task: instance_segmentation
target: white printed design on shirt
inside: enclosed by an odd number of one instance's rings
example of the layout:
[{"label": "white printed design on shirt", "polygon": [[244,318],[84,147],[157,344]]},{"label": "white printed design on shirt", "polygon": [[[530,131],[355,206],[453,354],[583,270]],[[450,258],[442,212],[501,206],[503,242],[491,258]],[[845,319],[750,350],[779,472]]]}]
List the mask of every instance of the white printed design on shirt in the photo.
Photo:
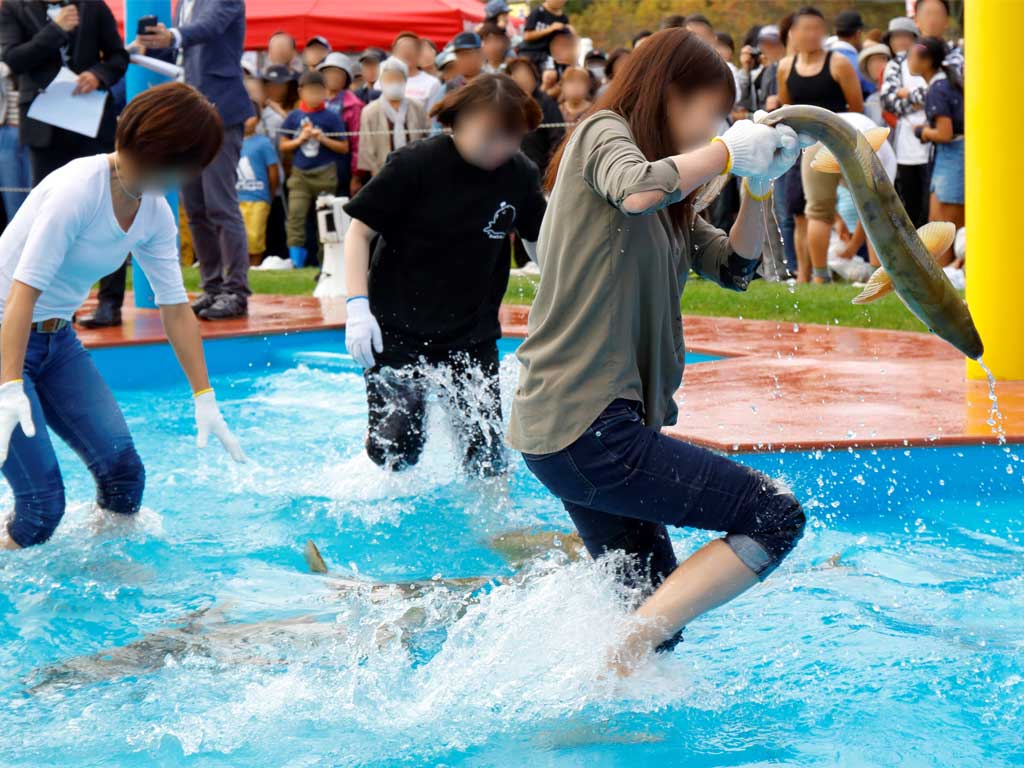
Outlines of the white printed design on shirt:
[{"label": "white printed design on shirt", "polygon": [[243,156],[239,161],[237,172],[236,187],[237,191],[243,191],[262,192],[264,188],[264,184],[256,175],[249,158]]},{"label": "white printed design on shirt", "polygon": [[506,202],[502,202],[483,231],[489,238],[499,240],[504,239],[509,233],[516,218],[516,208]]}]

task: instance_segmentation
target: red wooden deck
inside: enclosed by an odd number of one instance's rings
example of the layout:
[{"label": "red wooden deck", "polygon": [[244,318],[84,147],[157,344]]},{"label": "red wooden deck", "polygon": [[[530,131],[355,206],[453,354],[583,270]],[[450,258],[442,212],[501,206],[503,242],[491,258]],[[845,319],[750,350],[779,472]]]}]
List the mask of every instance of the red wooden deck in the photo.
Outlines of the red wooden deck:
[{"label": "red wooden deck", "polygon": [[[962,356],[939,340],[927,334],[814,325],[793,326],[773,322],[687,316],[683,321],[689,350],[724,356],[723,361],[690,367],[678,395],[680,418],[669,434],[727,451],[995,443],[995,438],[988,423],[990,404],[986,382],[965,381]],[[210,338],[344,327],[344,304],[305,297],[259,295],[251,297],[248,318],[202,324],[204,336]],[[157,311],[131,309],[128,299],[122,328],[93,331],[78,329],[84,343],[91,347],[160,342],[164,338]],[[1010,442],[1024,442],[1024,382],[999,383],[997,390],[1006,436]],[[524,307],[503,306],[502,321],[507,336],[524,336],[528,310]]]}]

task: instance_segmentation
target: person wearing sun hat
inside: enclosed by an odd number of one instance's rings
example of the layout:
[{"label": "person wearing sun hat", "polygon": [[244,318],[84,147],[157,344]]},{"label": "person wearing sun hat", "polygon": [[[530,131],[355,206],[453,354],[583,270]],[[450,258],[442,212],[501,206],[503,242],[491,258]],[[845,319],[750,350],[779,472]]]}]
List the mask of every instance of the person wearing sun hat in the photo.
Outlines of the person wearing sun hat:
[{"label": "person wearing sun hat", "polygon": [[928,86],[923,78],[911,74],[907,61],[908,52],[920,36],[915,21],[907,17],[898,17],[891,20],[883,40],[889,45],[895,56],[886,64],[880,89],[883,114],[892,115],[894,128],[891,138],[898,162],[895,187],[915,227],[923,226],[928,220],[929,196],[929,148],[913,134],[916,127],[925,124],[924,99]]},{"label": "person wearing sun hat", "polygon": [[[891,57],[891,52],[888,46],[880,43],[864,46],[858,56],[858,69],[861,77],[868,80],[877,85],[881,84],[885,67]],[[872,121],[881,126],[886,124],[882,112],[881,95],[880,90],[877,89],[866,97],[864,103],[864,112]]]}]

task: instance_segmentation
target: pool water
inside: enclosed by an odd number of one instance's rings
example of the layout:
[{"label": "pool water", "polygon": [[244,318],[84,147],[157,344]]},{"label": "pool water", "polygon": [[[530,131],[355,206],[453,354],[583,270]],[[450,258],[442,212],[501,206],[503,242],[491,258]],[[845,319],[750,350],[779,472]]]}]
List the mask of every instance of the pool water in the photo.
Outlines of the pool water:
[{"label": "pool water", "polygon": [[[508,485],[462,478],[440,400],[432,409],[425,459],[411,472],[387,476],[362,454],[365,406],[361,375],[344,350],[340,331],[208,343],[219,401],[251,458],[235,466],[219,448],[195,449],[189,394],[166,346],[98,351],[95,356],[123,406],[149,473],[144,510],[128,529],[95,534],[91,480],[69,450],[60,451],[70,508],[54,540],[42,547],[0,557],[0,766],[339,766],[372,765],[567,766],[995,766],[1024,764],[1024,467],[1010,448],[935,448],[773,454],[743,459],[787,481],[805,503],[811,523],[797,550],[768,581],[686,629],[685,643],[623,682],[602,674],[605,652],[621,631],[628,608],[609,568],[570,558],[562,547],[513,565],[491,543],[508,531],[569,532],[567,515],[514,457]],[[428,580],[407,592],[345,588],[357,580]],[[332,573],[310,574],[301,553],[308,538],[316,541]],[[673,541],[683,555],[707,540],[708,534],[680,530]],[[448,585],[444,578],[494,576],[483,586]],[[506,402],[516,376],[513,357],[502,368]]]}]

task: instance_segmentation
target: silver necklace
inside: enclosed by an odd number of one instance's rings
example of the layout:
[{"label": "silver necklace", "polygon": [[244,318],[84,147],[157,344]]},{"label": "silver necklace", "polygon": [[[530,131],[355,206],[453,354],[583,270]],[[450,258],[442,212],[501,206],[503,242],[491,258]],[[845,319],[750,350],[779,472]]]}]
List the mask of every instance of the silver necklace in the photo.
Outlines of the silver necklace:
[{"label": "silver necklace", "polygon": [[119,166],[119,160],[116,153],[114,157],[115,171],[115,177],[123,193],[132,200],[137,202],[141,200],[143,196],[142,194],[136,195],[129,191],[122,181]]}]

